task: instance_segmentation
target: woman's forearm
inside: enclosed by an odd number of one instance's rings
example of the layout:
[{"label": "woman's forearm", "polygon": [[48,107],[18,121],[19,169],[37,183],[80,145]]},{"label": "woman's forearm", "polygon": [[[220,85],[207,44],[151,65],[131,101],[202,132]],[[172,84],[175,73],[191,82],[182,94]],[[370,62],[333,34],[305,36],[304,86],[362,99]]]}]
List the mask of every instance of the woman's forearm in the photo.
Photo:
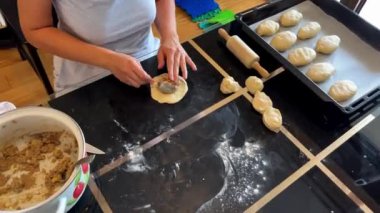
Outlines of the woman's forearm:
[{"label": "woman's forearm", "polygon": [[46,27],[39,29],[35,30],[31,30],[26,37],[29,42],[36,47],[43,50],[64,58],[92,65],[101,67],[106,69],[110,69],[110,59],[114,52],[105,48],[90,44],[80,40],[56,28],[52,27]]},{"label": "woman's forearm", "polygon": [[159,32],[162,39],[170,38],[174,38],[178,39],[177,28],[176,24],[175,11],[175,5],[174,0],[158,0],[156,1],[157,13],[155,21],[155,24]]}]

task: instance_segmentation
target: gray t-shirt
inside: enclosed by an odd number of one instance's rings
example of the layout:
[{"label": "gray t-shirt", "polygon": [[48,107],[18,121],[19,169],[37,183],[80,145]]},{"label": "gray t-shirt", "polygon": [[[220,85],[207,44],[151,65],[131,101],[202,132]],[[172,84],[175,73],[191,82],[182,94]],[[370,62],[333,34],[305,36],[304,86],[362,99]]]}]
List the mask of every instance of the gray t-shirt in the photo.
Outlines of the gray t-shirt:
[{"label": "gray t-shirt", "polygon": [[[131,55],[138,58],[153,52],[157,50],[159,46],[159,40],[154,37],[151,28],[156,15],[156,9],[155,0],[53,0],[54,5],[59,19],[58,27],[62,30],[84,41],[119,52]],[[83,81],[108,71],[101,68],[69,60],[55,56],[54,61],[55,89],[57,91],[76,85]]]}]

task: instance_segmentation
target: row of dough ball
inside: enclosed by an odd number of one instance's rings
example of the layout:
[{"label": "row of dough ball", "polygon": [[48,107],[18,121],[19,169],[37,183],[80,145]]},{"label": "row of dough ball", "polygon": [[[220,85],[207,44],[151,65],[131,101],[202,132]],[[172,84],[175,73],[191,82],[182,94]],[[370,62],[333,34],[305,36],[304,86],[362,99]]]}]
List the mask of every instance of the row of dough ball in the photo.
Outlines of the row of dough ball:
[{"label": "row of dough ball", "polygon": [[254,96],[252,101],[252,105],[254,109],[258,112],[262,114],[262,120],[265,126],[270,130],[274,132],[279,132],[282,125],[282,117],[281,112],[277,109],[273,107],[273,105],[272,101],[269,96],[268,96],[263,92],[262,91],[264,87],[264,85],[261,79],[260,79],[255,76],[251,76],[246,79],[245,84],[249,92]]},{"label": "row of dough ball", "polygon": [[[224,77],[220,85],[220,91],[224,94],[231,94],[238,91],[241,87],[237,81],[232,77],[230,76]],[[255,94],[256,92],[260,92],[263,90],[264,86],[263,81],[259,78],[255,76],[251,76],[246,79],[245,84],[248,90],[251,94]]]},{"label": "row of dough ball", "polygon": [[315,52],[315,50],[309,47],[302,47],[294,49],[289,52],[288,57],[289,62],[298,67],[303,66],[304,66],[310,63],[316,58],[317,54],[316,51],[317,51],[318,52],[324,54],[330,54],[336,50],[339,47],[340,43],[340,39],[338,36],[334,35],[327,35],[329,36],[324,36],[319,39],[316,46],[316,50]]},{"label": "row of dough ball", "polygon": [[[294,34],[294,38],[296,41],[297,37],[302,40],[309,39],[314,37],[320,32],[321,28],[320,24],[317,22],[309,22],[299,29],[299,30],[296,37],[294,33],[292,33],[292,37]],[[266,20],[261,23],[260,23],[256,29],[257,34],[264,37],[265,36],[271,36],[278,32],[279,28],[279,24],[276,22],[272,20]],[[284,32],[288,32],[290,31],[286,31]]]},{"label": "row of dough ball", "polygon": [[[248,90],[254,97],[252,101],[252,105],[254,109],[258,112],[262,114],[262,120],[265,126],[270,130],[275,132],[279,131],[282,125],[282,118],[281,114],[279,110],[275,108],[273,108],[273,104],[270,98],[262,91],[264,87],[263,81],[257,77],[251,76],[246,79],[245,84]],[[223,78],[220,89],[223,94],[230,94],[238,91],[241,87],[238,82],[237,82],[230,76]]]},{"label": "row of dough ball", "polygon": [[[272,39],[270,43],[273,48],[280,52],[283,52],[291,48],[296,43],[297,39],[293,32],[289,31],[285,31],[279,33]],[[340,43],[340,38],[336,35],[329,35],[321,37],[317,42],[316,47],[317,48],[315,48],[317,52],[324,54],[330,54],[336,50],[339,47]],[[315,50],[309,48],[307,49],[311,49],[312,57],[313,55],[315,59],[316,54]],[[300,48],[296,48],[299,50],[300,52]]]},{"label": "row of dough ball", "polygon": [[[271,41],[270,44],[273,48],[280,52],[283,52],[293,47],[297,40],[296,36],[293,32],[289,31],[284,31],[275,35]],[[323,54],[330,54],[336,50],[339,46],[341,41],[338,35],[326,35],[326,36],[322,36],[317,42],[316,47],[316,51]]]},{"label": "row of dough ball", "polygon": [[[291,27],[297,25],[302,20],[303,16],[299,11],[295,10],[291,10],[282,14],[279,21],[280,25],[278,22],[271,20],[266,20],[261,23],[256,29],[256,32],[261,36],[270,36],[276,33],[279,29],[281,24],[282,27]],[[311,36],[310,33],[312,34],[316,31],[318,32],[320,29],[320,25],[316,22],[310,22],[310,23],[301,28],[298,34],[300,39],[306,39]]]},{"label": "row of dough ball", "polygon": [[[355,95],[357,91],[357,87],[355,83],[349,80],[342,80],[335,82],[330,88],[328,93],[332,98],[338,102],[342,102],[347,100],[351,98]],[[306,77],[307,75],[313,82],[317,83],[321,83],[329,79],[336,71],[335,72],[335,67],[331,64],[327,62],[323,62],[321,63],[316,63],[311,65],[306,73]]]},{"label": "row of dough ball", "polygon": [[[256,29],[257,34],[261,36],[270,36],[276,33],[279,29],[281,23],[281,26],[286,27],[291,27],[296,25],[302,20],[303,16],[299,11],[295,10],[290,10],[281,15],[280,20],[279,19],[280,25],[278,22],[271,20],[266,20],[261,23]],[[305,32],[301,32],[301,38],[304,33]],[[307,27],[302,31],[307,31]]]}]

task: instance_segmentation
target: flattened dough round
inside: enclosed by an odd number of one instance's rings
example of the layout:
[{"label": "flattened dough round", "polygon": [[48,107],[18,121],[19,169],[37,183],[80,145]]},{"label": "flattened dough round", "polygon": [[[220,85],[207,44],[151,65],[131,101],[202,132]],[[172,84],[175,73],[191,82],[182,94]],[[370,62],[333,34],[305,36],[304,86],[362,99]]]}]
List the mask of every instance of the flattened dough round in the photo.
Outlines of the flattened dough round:
[{"label": "flattened dough round", "polygon": [[357,87],[355,83],[349,80],[340,80],[342,81],[338,81],[331,86],[328,94],[335,100],[339,102],[342,102],[347,100],[351,98],[355,95],[357,91]]},{"label": "flattened dough round", "polygon": [[256,92],[252,101],[252,105],[254,109],[258,112],[262,114],[266,110],[272,107],[273,104],[269,96],[268,96],[263,92]]},{"label": "flattened dough round", "polygon": [[153,78],[153,82],[151,85],[151,95],[153,99],[160,103],[164,103],[173,104],[179,102],[186,94],[188,90],[188,87],[186,82],[183,78],[179,76],[179,83],[176,89],[173,93],[169,94],[167,93],[163,93],[159,88],[159,86],[160,82],[167,81],[169,78],[167,73],[165,73],[160,75]]},{"label": "flattened dough round", "polygon": [[260,36],[270,36],[276,33],[279,29],[279,23],[276,22],[272,20],[266,20],[264,21],[258,25],[256,29],[256,33]]},{"label": "flattened dough round", "polygon": [[339,47],[341,39],[336,35],[331,35],[327,36],[324,36],[319,39],[317,43],[316,48],[317,52],[325,54],[330,54],[336,50]]},{"label": "flattened dough round", "polygon": [[293,32],[289,31],[283,31],[285,32],[281,32],[275,35],[271,41],[271,46],[280,52],[283,52],[290,48],[296,43],[297,39],[297,37]]},{"label": "flattened dough round", "polygon": [[259,78],[255,76],[251,76],[246,79],[245,84],[249,92],[253,95],[258,91],[262,91],[264,87],[264,85],[263,81]]},{"label": "flattened dough round", "polygon": [[312,38],[314,37],[320,32],[321,28],[320,24],[317,22],[310,22],[301,27],[297,34],[298,38],[303,40],[306,39]]},{"label": "flattened dough round", "polygon": [[303,47],[292,50],[288,55],[288,59],[293,65],[297,66],[297,67],[306,65],[312,62],[316,57],[316,52],[312,49],[308,47]]},{"label": "flattened dough round", "polygon": [[331,77],[335,72],[335,69],[333,65],[329,63],[325,62],[321,62],[323,63],[316,63],[311,65],[306,73],[306,74],[313,82],[317,83],[321,83],[325,81]]},{"label": "flattened dough round", "polygon": [[270,108],[265,111],[263,115],[263,122],[266,127],[270,130],[274,132],[279,132],[282,125],[282,117],[281,113],[278,109],[270,107]]},{"label": "flattened dough round", "polygon": [[220,86],[220,91],[224,94],[229,94],[233,93],[237,91],[241,88],[238,82],[235,81],[233,77],[229,76],[223,79]]},{"label": "flattened dough round", "polygon": [[281,26],[285,27],[289,27],[297,25],[301,20],[303,17],[302,13],[296,10],[290,10],[281,15],[280,20],[280,22]]}]

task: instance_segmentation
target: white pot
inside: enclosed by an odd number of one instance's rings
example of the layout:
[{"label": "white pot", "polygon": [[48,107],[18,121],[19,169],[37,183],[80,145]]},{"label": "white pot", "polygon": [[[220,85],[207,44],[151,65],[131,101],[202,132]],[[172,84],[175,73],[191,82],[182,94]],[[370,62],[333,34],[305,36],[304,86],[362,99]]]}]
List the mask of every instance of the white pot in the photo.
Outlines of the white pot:
[{"label": "white pot", "polygon": [[[85,149],[85,140],[82,132],[78,124],[69,116],[62,112],[51,108],[39,107],[26,107],[13,110],[0,115],[0,144],[21,136],[26,134],[50,131],[67,131],[74,135],[78,144],[78,160],[86,156]],[[71,209],[82,195],[88,182],[90,172],[88,163],[86,164],[75,168],[70,177],[61,188],[61,189],[44,201],[36,205],[29,208],[17,211],[0,211],[0,213],[6,213],[4,212],[15,213],[27,212],[38,213],[47,213],[56,212],[60,203],[61,205],[61,209],[67,211]]]}]

